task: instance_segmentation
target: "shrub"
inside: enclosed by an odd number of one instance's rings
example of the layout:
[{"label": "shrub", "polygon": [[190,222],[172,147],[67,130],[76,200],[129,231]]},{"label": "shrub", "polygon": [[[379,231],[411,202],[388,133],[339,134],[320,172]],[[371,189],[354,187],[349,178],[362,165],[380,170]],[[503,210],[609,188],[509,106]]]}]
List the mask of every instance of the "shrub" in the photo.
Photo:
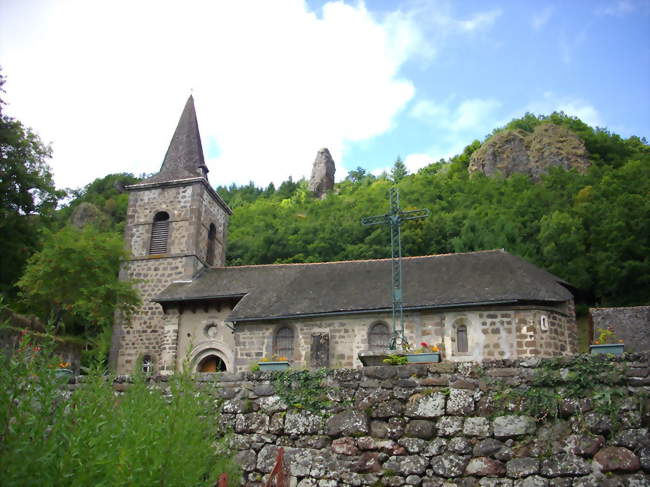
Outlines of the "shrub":
[{"label": "shrub", "polygon": [[149,386],[143,376],[138,376],[122,396],[113,391],[112,377],[105,377],[97,367],[88,375],[84,384],[72,393],[67,391],[64,379],[58,378],[56,373],[57,361],[46,344],[32,345],[29,335],[25,334],[18,349],[11,356],[3,354],[0,360],[0,486],[109,486],[120,485],[143,486],[212,486],[221,472],[229,473],[230,485],[240,485],[237,465],[227,455],[227,437],[219,428],[218,411],[211,396],[198,389],[189,374],[177,374],[170,378],[167,392]]}]

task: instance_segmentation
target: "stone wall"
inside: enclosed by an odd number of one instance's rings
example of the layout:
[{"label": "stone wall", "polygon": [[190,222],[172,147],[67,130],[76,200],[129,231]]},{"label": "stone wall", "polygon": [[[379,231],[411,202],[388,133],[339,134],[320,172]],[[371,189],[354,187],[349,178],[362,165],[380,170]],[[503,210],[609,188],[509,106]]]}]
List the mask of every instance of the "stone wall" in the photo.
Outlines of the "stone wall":
[{"label": "stone wall", "polygon": [[[422,340],[430,344],[443,345],[445,359],[452,361],[479,361],[486,359],[568,355],[577,351],[576,337],[577,333],[572,302],[562,308],[538,307],[487,307],[479,309],[460,309],[444,311],[406,312],[405,319],[407,341],[417,346]],[[310,346],[313,334],[329,334],[329,363],[331,367],[360,367],[359,352],[368,351],[368,333],[371,326],[378,322],[383,322],[392,327],[390,313],[365,313],[317,318],[302,318],[237,324],[235,328],[235,371],[246,371],[262,357],[272,356],[274,336],[279,328],[289,326],[294,330],[294,354],[291,361],[295,367],[311,367]],[[469,352],[461,353],[456,348],[456,328],[460,325],[467,326]]]},{"label": "stone wall", "polygon": [[[234,447],[248,486],[261,486],[273,467],[278,448],[283,446],[293,485],[300,487],[324,486],[495,486],[518,487],[547,486],[650,486],[650,371],[648,361],[650,354],[634,354],[622,358],[600,357],[589,363],[582,358],[508,360],[477,363],[451,363],[329,370],[323,380],[325,396],[319,410],[312,412],[301,406],[288,407],[291,397],[282,396],[276,373],[261,372],[199,376],[198,380],[223,397],[222,418],[234,430]],[[573,359],[613,372],[589,379],[596,391],[621,391],[615,411],[601,412],[595,397],[578,400],[562,399],[564,394],[558,395],[559,417],[528,416],[503,392],[509,389],[526,389],[553,365],[559,377],[571,376]],[[558,394],[568,385],[560,384],[550,390]]]},{"label": "stone wall", "polygon": [[590,311],[593,328],[593,338],[595,339],[598,334],[597,329],[611,327],[617,336],[624,341],[626,351],[637,352],[650,351],[650,306],[640,306],[636,307],[604,308],[591,308]]}]

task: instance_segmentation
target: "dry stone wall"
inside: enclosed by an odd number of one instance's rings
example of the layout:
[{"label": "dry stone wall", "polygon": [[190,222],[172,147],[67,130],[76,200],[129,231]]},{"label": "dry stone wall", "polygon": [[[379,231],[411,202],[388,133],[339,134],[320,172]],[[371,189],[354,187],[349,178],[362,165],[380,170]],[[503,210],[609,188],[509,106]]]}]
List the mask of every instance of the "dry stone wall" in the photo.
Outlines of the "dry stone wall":
[{"label": "dry stone wall", "polygon": [[[650,371],[647,354],[629,354],[622,358],[575,358],[502,360],[490,362],[368,367],[361,369],[341,369],[324,372],[323,386],[299,393],[304,371],[295,376],[293,394],[287,395],[286,376],[281,373],[257,372],[199,376],[198,380],[223,398],[222,418],[233,430],[234,452],[244,471],[245,485],[260,486],[268,478],[280,447],[284,447],[286,463],[295,487],[356,486],[486,486],[525,487],[548,486],[650,486]],[[557,410],[540,408],[534,413],[526,409],[528,402],[515,401],[509,391],[532,391],[528,398],[555,397]],[[303,404],[291,404],[295,398],[317,397],[323,391],[322,405],[312,411]],[[578,383],[594,390],[582,399],[568,399]],[[556,386],[537,388],[546,380],[553,384],[557,376]],[[593,370],[594,377],[576,371]],[[575,359],[583,369],[572,369]]]}]

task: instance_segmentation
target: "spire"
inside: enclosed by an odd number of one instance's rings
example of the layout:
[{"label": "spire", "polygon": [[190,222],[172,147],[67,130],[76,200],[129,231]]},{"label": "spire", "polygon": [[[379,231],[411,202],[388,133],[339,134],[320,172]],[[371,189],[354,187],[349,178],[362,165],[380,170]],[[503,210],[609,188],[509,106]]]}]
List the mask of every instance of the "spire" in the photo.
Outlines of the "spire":
[{"label": "spire", "polygon": [[193,97],[191,94],[187,101],[159,172],[144,182],[164,182],[188,178],[203,177],[207,180],[208,169],[205,164]]}]

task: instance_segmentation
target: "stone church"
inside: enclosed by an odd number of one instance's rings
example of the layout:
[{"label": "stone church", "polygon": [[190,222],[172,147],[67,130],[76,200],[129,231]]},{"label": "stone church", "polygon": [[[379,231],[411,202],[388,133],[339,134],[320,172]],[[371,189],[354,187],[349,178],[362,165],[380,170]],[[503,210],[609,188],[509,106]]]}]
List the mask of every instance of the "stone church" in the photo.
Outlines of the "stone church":
[{"label": "stone church", "polygon": [[[118,373],[131,373],[137,365],[155,373],[168,374],[187,365],[196,371],[244,371],[264,357],[287,356],[294,367],[360,367],[359,354],[386,349],[391,333],[390,259],[225,267],[228,221],[232,211],[209,183],[193,100],[189,97],[158,174],[126,188],[129,193],[125,241],[132,258],[121,269],[121,279],[136,279],[144,303],[128,322],[118,317],[114,326],[111,362]],[[403,267],[405,275],[404,300],[406,336],[410,343],[425,342],[443,347],[443,360],[458,361],[572,354],[576,352],[577,332],[572,294],[567,283],[547,272],[503,250],[404,258]]]}]

